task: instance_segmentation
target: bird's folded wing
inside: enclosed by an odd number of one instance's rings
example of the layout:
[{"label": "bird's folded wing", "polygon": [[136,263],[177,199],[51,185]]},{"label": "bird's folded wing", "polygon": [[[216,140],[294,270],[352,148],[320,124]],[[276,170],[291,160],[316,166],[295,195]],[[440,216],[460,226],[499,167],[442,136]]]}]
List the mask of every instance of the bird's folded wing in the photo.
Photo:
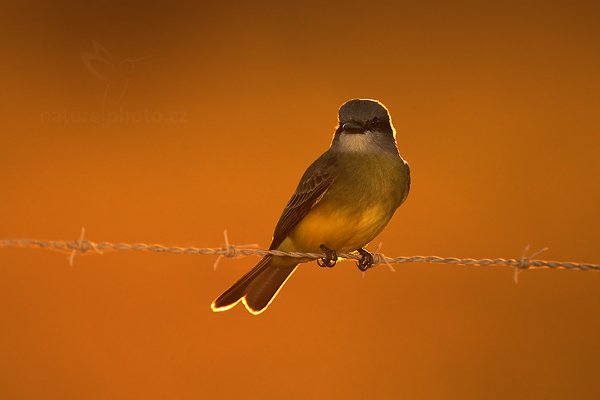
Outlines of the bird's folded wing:
[{"label": "bird's folded wing", "polygon": [[301,179],[298,187],[283,211],[274,232],[273,239],[270,249],[275,249],[280,245],[295,227],[323,197],[329,189],[337,176],[337,165],[335,155],[330,152],[326,152],[309,167]]}]

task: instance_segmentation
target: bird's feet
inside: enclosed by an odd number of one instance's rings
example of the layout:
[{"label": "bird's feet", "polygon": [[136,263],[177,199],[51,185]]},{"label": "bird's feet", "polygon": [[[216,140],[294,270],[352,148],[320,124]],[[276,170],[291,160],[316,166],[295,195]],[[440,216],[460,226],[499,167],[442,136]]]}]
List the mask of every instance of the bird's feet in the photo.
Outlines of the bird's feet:
[{"label": "bird's feet", "polygon": [[363,272],[370,268],[373,264],[373,255],[365,249],[362,248],[357,250],[361,256],[361,258],[357,263],[357,267]]},{"label": "bird's feet", "polygon": [[333,250],[324,245],[320,245],[320,249],[322,250],[325,255],[326,256],[320,259],[317,259],[317,262],[320,267],[327,267],[329,268],[334,267],[337,261],[337,253]]}]

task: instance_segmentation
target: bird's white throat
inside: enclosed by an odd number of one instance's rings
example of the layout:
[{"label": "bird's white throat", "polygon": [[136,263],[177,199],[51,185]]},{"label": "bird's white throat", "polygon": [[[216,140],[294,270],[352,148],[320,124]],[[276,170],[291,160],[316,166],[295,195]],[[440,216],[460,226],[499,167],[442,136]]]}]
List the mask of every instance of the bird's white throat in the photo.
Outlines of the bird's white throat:
[{"label": "bird's white throat", "polygon": [[338,139],[337,147],[338,151],[355,152],[375,152],[381,149],[376,142],[377,139],[374,134],[370,131],[366,131],[362,134],[357,134],[341,133]]}]

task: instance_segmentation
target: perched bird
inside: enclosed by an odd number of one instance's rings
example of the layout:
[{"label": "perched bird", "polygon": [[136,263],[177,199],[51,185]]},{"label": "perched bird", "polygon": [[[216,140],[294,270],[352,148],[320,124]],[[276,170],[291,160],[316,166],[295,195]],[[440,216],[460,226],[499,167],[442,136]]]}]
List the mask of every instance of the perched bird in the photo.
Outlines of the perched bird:
[{"label": "perched bird", "polygon": [[[396,136],[388,110],[378,101],[366,99],[354,99],[343,104],[339,110],[339,124],[335,132],[330,148],[311,165],[303,175],[295,192],[285,208],[274,231],[273,240],[269,248],[285,251],[322,253],[326,256],[317,262],[323,267],[333,267],[337,260],[337,253],[358,251],[361,256],[357,266],[364,271],[372,265],[372,255],[363,248],[382,231],[397,209],[407,197],[410,185],[410,169],[399,153],[396,144]],[[304,259],[267,255],[253,268],[216,299],[210,307],[215,311],[226,311],[241,301],[250,313],[259,314],[267,308],[287,280]]]}]

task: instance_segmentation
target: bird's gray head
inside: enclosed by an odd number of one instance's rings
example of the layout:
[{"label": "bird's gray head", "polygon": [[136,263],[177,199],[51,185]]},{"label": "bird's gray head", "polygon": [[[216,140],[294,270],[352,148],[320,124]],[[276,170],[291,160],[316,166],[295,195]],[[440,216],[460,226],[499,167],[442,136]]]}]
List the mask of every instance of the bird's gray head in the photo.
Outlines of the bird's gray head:
[{"label": "bird's gray head", "polygon": [[383,104],[375,100],[365,99],[354,99],[348,101],[342,105],[339,111],[339,124],[336,130],[332,144],[332,150],[341,151],[371,152],[384,151],[398,152],[395,140],[395,132],[388,111]]}]

